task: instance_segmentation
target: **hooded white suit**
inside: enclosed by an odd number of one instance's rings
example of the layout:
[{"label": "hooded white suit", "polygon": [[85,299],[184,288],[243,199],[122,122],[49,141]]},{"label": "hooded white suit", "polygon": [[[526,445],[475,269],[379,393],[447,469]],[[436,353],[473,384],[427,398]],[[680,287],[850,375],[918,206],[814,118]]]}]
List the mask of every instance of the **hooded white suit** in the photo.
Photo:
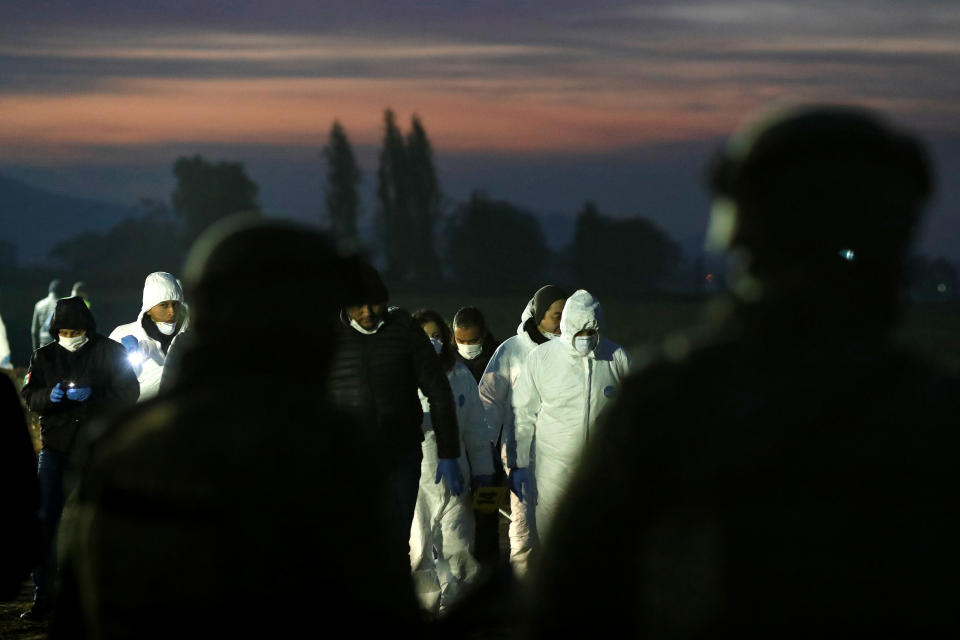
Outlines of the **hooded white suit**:
[{"label": "hooded white suit", "polygon": [[[533,316],[533,299],[531,299],[521,316],[516,335],[505,340],[493,354],[481,378],[478,389],[486,414],[487,422],[494,431],[502,425],[505,463],[507,467],[516,467],[515,419],[512,401],[513,386],[520,375],[528,355],[538,344],[525,332],[524,323]],[[511,521],[509,527],[510,551],[510,561],[517,576],[525,575],[535,535],[533,505],[532,501],[522,501],[510,491],[511,509]],[[531,458],[530,467],[534,466]]]},{"label": "hooded white suit", "polygon": [[600,331],[601,312],[599,302],[586,290],[578,290],[567,299],[561,318],[561,337],[540,346],[530,352],[513,392],[518,468],[528,467],[534,441],[536,466],[533,472],[537,493],[536,518],[538,534],[543,538],[574,470],[599,413],[616,395],[620,384],[629,372],[630,358],[624,349],[601,335],[596,348],[584,356],[574,348],[575,333],[591,329]]},{"label": "hooded white suit", "polygon": [[154,306],[164,301],[173,300],[181,303],[174,321],[177,325],[176,333],[180,333],[188,327],[187,308],[183,301],[183,292],[179,281],[171,274],[164,272],[153,272],[146,277],[143,293],[142,306],[136,321],[116,327],[108,337],[120,343],[125,336],[131,335],[137,339],[142,360],[138,363],[131,360],[140,383],[140,401],[153,397],[158,392],[166,356],[161,346],[160,341],[148,335],[142,325],[143,316]]},{"label": "hooded white suit", "polygon": [[[458,458],[463,477],[468,480],[464,491],[458,496],[451,495],[445,481],[435,483],[438,460],[436,440],[430,419],[430,404],[424,396],[420,395],[424,415],[423,422],[424,437],[420,484],[410,538],[410,556],[416,590],[422,606],[435,613],[444,611],[460,594],[462,588],[476,578],[479,567],[471,552],[474,540],[475,525],[468,479],[478,475],[491,475],[493,471],[490,448],[491,432],[486,422],[473,374],[458,360],[447,376],[453,393],[461,438],[461,450],[466,453]],[[437,549],[438,560],[434,561],[433,548]]]}]

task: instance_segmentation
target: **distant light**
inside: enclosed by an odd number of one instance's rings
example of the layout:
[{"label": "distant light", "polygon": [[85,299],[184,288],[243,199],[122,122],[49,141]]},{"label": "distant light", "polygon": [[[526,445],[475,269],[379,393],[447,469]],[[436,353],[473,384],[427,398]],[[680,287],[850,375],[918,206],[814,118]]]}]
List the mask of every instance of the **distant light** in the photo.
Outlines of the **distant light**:
[{"label": "distant light", "polygon": [[712,273],[705,275],[705,281],[708,282],[712,282],[713,278],[713,274]]},{"label": "distant light", "polygon": [[947,287],[945,283],[939,283],[937,287],[937,291],[940,293],[944,293],[947,291]]},{"label": "distant light", "polygon": [[851,249],[841,249],[839,252],[840,257],[852,263],[855,259],[855,252]]}]

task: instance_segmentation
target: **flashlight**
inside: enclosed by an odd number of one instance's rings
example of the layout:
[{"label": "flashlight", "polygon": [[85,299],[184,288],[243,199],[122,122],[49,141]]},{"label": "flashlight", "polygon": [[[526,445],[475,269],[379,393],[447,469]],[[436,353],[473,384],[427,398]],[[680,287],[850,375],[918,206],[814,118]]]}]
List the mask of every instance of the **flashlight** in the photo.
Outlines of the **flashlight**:
[{"label": "flashlight", "polygon": [[138,351],[134,351],[136,352],[129,353],[127,357],[129,363],[133,366],[138,366],[143,362],[144,358],[143,354]]}]

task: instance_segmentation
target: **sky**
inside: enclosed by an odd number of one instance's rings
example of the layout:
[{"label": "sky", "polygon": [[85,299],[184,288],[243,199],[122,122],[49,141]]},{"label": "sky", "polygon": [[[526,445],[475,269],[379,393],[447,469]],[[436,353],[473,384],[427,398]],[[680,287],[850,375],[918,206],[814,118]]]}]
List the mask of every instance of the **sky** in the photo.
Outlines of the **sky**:
[{"label": "sky", "polygon": [[231,0],[4,0],[0,35],[0,172],[40,187],[122,203],[169,195],[173,183],[169,168],[177,156],[196,153],[245,163],[267,211],[304,219],[318,218],[322,209],[322,147],[335,118],[344,125],[367,173],[365,209],[373,211],[372,184],[385,107],[393,109],[404,125],[414,113],[423,120],[435,150],[443,188],[452,204],[477,187],[538,212],[573,215],[587,199],[614,215],[643,213],[677,236],[696,234],[705,222],[707,197],[701,186],[702,167],[724,136],[757,109],[784,102],[843,102],[878,108],[928,141],[941,172],[941,190],[925,240],[932,252],[954,252],[960,191],[947,177],[960,167],[960,1],[823,0],[758,2],[716,0],[628,1],[387,0],[383,1]]}]

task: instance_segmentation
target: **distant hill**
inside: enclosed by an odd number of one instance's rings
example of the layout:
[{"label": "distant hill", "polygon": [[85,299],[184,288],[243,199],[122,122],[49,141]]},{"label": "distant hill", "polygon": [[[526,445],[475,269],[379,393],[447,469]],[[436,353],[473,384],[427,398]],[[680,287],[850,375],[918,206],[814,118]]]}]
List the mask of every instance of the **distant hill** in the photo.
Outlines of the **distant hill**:
[{"label": "distant hill", "polygon": [[41,265],[50,263],[49,252],[59,241],[72,237],[83,231],[104,231],[123,219],[137,214],[134,206],[127,207],[88,199],[77,198],[44,190],[14,179],[0,176],[0,240],[12,243],[17,248],[19,265]]}]

